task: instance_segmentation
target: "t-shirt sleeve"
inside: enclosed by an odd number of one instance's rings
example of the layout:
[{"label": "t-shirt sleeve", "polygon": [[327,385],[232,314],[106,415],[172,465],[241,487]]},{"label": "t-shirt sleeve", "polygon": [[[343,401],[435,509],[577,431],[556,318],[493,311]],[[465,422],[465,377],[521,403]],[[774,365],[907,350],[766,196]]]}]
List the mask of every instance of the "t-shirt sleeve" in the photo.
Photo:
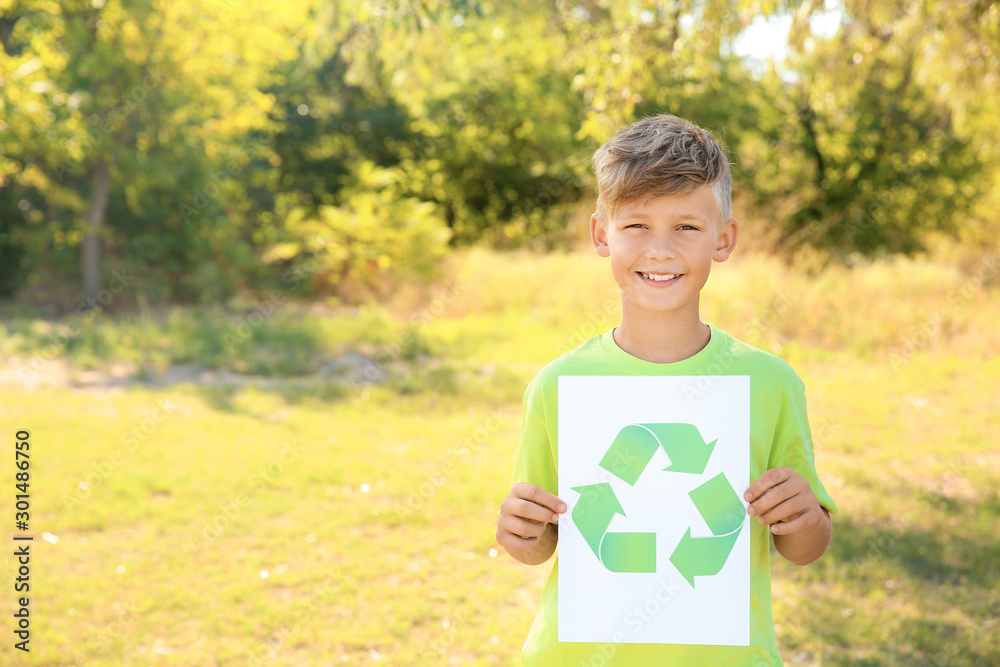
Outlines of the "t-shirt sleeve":
[{"label": "t-shirt sleeve", "polygon": [[816,471],[812,437],[808,419],[804,387],[797,376],[792,386],[788,388],[782,408],[779,427],[776,432],[777,445],[772,451],[768,468],[790,467],[807,480],[820,505],[832,513],[839,513],[839,508],[825,488]]},{"label": "t-shirt sleeve", "polygon": [[546,406],[543,378],[539,376],[530,383],[524,394],[523,407],[523,422],[521,438],[512,476],[512,484],[523,482],[534,484],[553,494],[558,494],[558,483],[554,436],[547,428],[547,423],[555,423],[554,419],[546,422],[546,408],[555,410],[555,405]]}]

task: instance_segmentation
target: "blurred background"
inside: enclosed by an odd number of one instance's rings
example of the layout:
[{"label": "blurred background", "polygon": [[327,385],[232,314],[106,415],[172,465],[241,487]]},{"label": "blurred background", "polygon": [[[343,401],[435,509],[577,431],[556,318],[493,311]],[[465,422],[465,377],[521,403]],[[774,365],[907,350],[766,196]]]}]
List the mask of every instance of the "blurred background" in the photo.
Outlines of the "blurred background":
[{"label": "blurred background", "polygon": [[[619,322],[621,304],[609,270],[589,248],[587,232],[595,194],[589,156],[618,129],[643,116],[672,112],[712,131],[730,151],[741,237],[735,257],[716,268],[703,296],[702,318],[792,362],[806,384],[819,471],[841,508],[830,553],[808,569],[775,563],[775,618],[786,663],[812,665],[988,665],[1000,663],[1000,543],[995,530],[1000,514],[1000,360],[1000,2],[808,1],[549,2],[136,0],[0,0],[0,413],[6,438],[30,431],[34,569],[32,654],[0,646],[2,664],[89,665],[515,664],[549,568],[517,565],[494,544],[495,510],[506,493],[520,430],[521,392],[542,364]],[[15,559],[0,555],[1,589],[11,591]],[[0,503],[13,515],[13,490]]]}]

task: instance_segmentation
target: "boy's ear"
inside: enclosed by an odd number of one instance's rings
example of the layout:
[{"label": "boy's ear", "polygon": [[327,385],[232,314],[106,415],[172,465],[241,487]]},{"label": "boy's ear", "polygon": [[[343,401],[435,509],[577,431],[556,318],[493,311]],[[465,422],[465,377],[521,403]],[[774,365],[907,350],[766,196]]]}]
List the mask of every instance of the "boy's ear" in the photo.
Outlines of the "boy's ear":
[{"label": "boy's ear", "polygon": [[713,254],[713,261],[722,262],[727,260],[734,250],[737,242],[739,230],[739,223],[735,218],[731,218],[723,223],[720,230],[716,248]]},{"label": "boy's ear", "polygon": [[595,212],[591,215],[590,226],[591,239],[598,255],[602,257],[610,257],[610,252],[607,240],[607,231],[604,224],[600,220]]}]

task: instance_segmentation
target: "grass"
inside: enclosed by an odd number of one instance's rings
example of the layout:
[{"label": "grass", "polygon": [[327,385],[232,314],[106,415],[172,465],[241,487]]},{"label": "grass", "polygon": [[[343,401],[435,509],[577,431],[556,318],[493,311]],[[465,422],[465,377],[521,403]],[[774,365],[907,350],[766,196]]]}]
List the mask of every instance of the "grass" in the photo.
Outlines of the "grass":
[{"label": "grass", "polygon": [[[618,296],[604,261],[586,254],[553,254],[541,259],[529,253],[498,254],[474,249],[454,258],[442,283],[428,288],[402,286],[387,304],[340,310],[291,303],[288,294],[270,294],[226,308],[174,308],[158,313],[111,317],[97,313],[76,315],[59,322],[22,317],[0,319],[0,353],[29,369],[34,358],[64,358],[80,369],[97,368],[114,361],[132,364],[142,373],[153,375],[172,364],[191,363],[243,373],[286,377],[307,374],[349,349],[408,361],[422,355],[441,355],[481,364],[499,361],[542,363],[616,323],[621,315]],[[863,359],[904,361],[914,349],[987,354],[1000,347],[1000,302],[994,295],[1000,280],[1000,255],[992,254],[967,263],[965,272],[952,262],[900,258],[817,270],[806,261],[796,268],[764,256],[752,255],[717,265],[702,297],[705,316],[748,342],[787,355],[823,356],[826,350]]]},{"label": "grass", "polygon": [[[232,347],[225,341],[262,303],[244,307],[55,323],[24,317],[4,320],[1,352],[20,368],[44,371],[58,358],[80,371],[123,362],[149,378],[176,362],[278,377],[241,383],[72,387],[19,384],[15,374],[0,389],[0,419],[10,433],[27,427],[32,441],[32,653],[29,659],[12,649],[11,616],[5,615],[0,663],[14,665],[515,664],[549,568],[514,563],[494,543],[496,507],[506,493],[520,429],[521,391],[542,363],[616,323],[619,308],[605,265],[584,255],[502,255],[473,250],[452,264],[448,280],[428,290],[403,288],[386,304],[346,312],[286,304],[250,326]],[[829,553],[805,569],[777,560],[774,569],[774,614],[786,663],[812,665],[987,665],[1000,663],[1000,536],[1000,458],[994,446],[1000,430],[997,281],[987,262],[974,263],[969,274],[931,260],[897,260],[818,272],[751,256],[717,267],[704,296],[702,317],[790,360],[806,383],[820,473],[842,509]],[[13,556],[0,555],[0,587],[12,605]],[[323,365],[353,351],[370,362],[322,374]],[[12,490],[2,496],[3,511],[12,512]]]}]

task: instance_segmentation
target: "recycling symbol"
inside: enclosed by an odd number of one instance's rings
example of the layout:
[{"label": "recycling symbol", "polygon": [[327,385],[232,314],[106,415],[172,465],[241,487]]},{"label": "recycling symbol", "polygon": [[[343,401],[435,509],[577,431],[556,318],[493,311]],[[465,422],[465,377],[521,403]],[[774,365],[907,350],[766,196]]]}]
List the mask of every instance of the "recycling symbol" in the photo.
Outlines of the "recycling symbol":
[{"label": "recycling symbol", "polygon": [[[706,536],[692,536],[690,526],[672,552],[670,560],[691,586],[695,585],[694,577],[717,575],[723,568],[744,525],[745,511],[741,500],[724,474],[720,473],[687,494],[713,534]],[[659,447],[663,449],[671,463],[664,472],[702,475],[717,441],[706,443],[695,425],[684,423],[627,424],[617,435],[599,465],[633,487]],[[626,516],[610,484],[603,482],[571,488],[581,495],[570,515],[593,552],[609,571],[623,573],[651,573],[656,571],[656,532],[607,532],[615,513]]]}]

